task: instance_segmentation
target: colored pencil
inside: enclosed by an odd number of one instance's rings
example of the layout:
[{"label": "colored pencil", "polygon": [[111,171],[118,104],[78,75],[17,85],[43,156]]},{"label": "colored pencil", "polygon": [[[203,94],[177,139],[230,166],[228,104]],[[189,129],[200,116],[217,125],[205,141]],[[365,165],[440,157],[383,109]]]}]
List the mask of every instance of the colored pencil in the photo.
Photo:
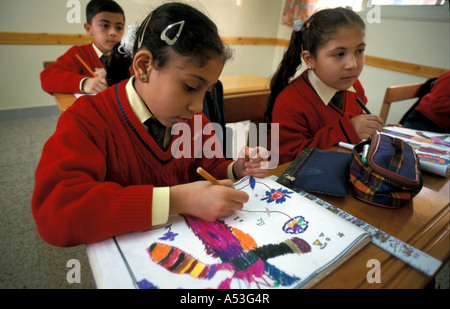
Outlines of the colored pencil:
[{"label": "colored pencil", "polygon": [[213,184],[218,185],[224,185],[216,179],[206,171],[203,168],[199,167],[197,169],[197,173],[201,175],[204,178],[209,181]]},{"label": "colored pencil", "polygon": [[371,114],[371,113],[362,101],[361,99],[357,98],[356,99],[357,102],[368,115]]},{"label": "colored pencil", "polygon": [[77,53],[76,56],[77,58],[81,63],[88,71],[92,76],[92,77],[96,77],[95,73],[92,70],[85,62]]}]

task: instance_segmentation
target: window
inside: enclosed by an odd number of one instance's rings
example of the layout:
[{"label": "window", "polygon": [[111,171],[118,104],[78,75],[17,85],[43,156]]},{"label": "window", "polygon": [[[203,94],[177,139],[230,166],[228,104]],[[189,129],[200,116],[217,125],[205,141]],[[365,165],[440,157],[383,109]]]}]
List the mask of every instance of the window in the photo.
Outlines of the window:
[{"label": "window", "polygon": [[443,5],[445,2],[445,0],[371,0],[371,4],[374,5]]},{"label": "window", "polygon": [[284,8],[283,11],[282,24],[292,27],[295,20],[305,20],[309,18],[317,9],[325,8],[344,7],[351,7],[355,11],[361,11],[362,9],[363,2],[368,0],[285,0]]},{"label": "window", "polygon": [[362,10],[363,0],[318,0],[317,2],[317,6],[318,8],[325,7],[331,8],[338,7],[350,7],[355,11],[360,11]]}]

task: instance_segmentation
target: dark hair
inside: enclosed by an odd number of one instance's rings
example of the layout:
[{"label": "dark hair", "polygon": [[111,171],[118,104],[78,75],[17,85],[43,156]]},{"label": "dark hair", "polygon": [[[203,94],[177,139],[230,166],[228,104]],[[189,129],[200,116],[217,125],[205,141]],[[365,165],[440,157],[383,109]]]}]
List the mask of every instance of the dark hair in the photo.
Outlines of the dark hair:
[{"label": "dark hair", "polygon": [[[200,67],[206,64],[206,61],[216,57],[222,57],[224,63],[230,59],[232,55],[231,50],[222,41],[219,35],[216,25],[204,14],[191,6],[181,3],[167,3],[157,8],[143,21],[136,34],[136,40],[134,44],[133,55],[138,52],[138,42],[142,36],[142,45],[139,49],[147,49],[153,54],[153,63],[157,69],[163,68],[167,63],[173,53],[190,58],[190,60],[195,61]],[[131,76],[128,69],[132,62],[131,56],[121,54],[118,50],[119,43],[113,49],[109,58],[110,62],[106,67],[108,86],[125,79]],[[185,20],[183,28],[179,37],[173,45],[169,45],[161,39],[161,34],[169,25]],[[181,26],[177,25],[168,30],[166,34],[168,38],[174,38]],[[121,68],[116,63],[122,62]]]},{"label": "dark hair", "polygon": [[303,50],[308,50],[313,57],[317,57],[317,51],[336,34],[341,27],[357,25],[365,30],[365,25],[361,17],[350,9],[340,8],[326,9],[320,10],[313,14],[304,24],[303,28],[297,32],[293,30],[289,45],[276,72],[273,76],[270,84],[271,92],[269,96],[265,113],[264,120],[269,123],[272,121],[272,113],[276,98],[289,83],[291,78],[295,75],[302,62],[302,56],[301,54]]},{"label": "dark hair", "polygon": [[118,42],[113,48],[107,58],[106,62],[104,62],[104,68],[106,72],[106,77],[105,77],[107,85],[111,86],[117,83],[130,77],[131,76],[130,69],[131,64],[132,66],[133,59],[131,55],[124,55],[119,52],[118,49],[121,43],[122,42]]},{"label": "dark hair", "polygon": [[92,0],[87,4],[86,9],[86,19],[88,24],[91,24],[93,17],[99,13],[104,12],[119,13],[123,15],[125,21],[125,15],[123,10],[120,6],[119,4],[112,0]]}]

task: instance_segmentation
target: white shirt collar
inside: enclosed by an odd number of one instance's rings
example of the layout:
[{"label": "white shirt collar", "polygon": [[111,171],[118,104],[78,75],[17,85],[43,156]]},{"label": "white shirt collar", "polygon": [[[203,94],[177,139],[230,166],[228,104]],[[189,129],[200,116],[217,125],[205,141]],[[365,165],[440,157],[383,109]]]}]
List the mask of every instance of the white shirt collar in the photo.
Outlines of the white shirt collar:
[{"label": "white shirt collar", "polygon": [[92,43],[92,45],[96,54],[100,60],[101,56],[105,55],[109,55],[109,52],[108,54],[104,54],[95,44],[96,43]]},{"label": "white shirt collar", "polygon": [[[132,76],[128,81],[125,88],[127,98],[130,104],[132,110],[138,119],[143,125],[146,130],[148,130],[148,126],[144,122],[151,118],[155,118],[154,116],[150,111],[147,106],[137,92],[134,85],[135,76]],[[169,144],[172,138],[171,132],[171,128],[166,128],[165,133],[164,142],[165,148]]]},{"label": "white shirt collar", "polygon": [[141,123],[143,123],[150,118],[154,116],[152,114],[137,92],[134,86],[134,82],[135,76],[132,76],[129,80],[126,85],[126,92],[127,98],[130,103],[132,109],[134,113]]},{"label": "white shirt collar", "polygon": [[[313,70],[308,70],[307,72],[310,83],[325,105],[329,104],[331,100],[338,90],[335,89],[328,86],[320,80]],[[356,92],[353,86],[351,86],[351,87],[347,89],[349,91]]]}]

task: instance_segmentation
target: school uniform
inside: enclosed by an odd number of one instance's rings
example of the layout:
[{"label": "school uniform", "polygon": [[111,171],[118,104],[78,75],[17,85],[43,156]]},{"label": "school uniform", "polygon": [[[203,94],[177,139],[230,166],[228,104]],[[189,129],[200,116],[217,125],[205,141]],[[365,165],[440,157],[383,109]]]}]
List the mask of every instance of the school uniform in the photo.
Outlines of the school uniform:
[{"label": "school uniform", "polygon": [[349,143],[356,143],[361,141],[350,121],[351,118],[363,113],[362,109],[355,100],[358,96],[365,104],[367,100],[362,84],[357,80],[352,87],[342,92],[342,99],[340,108],[331,102],[337,91],[324,84],[315,74],[312,70],[307,70],[290,83],[279,95],[275,102],[272,115],[272,123],[279,123],[279,164],[286,163],[296,158],[304,148],[312,148],[327,149],[336,145],[341,141]]},{"label": "school uniform", "polygon": [[104,68],[101,58],[104,54],[93,43],[86,45],[79,45],[71,47],[67,52],[58,58],[56,62],[43,70],[40,75],[42,89],[51,94],[55,92],[66,93],[82,93],[82,85],[85,79],[92,77],[88,71],[76,57],[77,53],[82,58],[91,69],[93,71],[97,68]]},{"label": "school uniform", "polygon": [[195,171],[200,165],[218,179],[232,178],[232,161],[219,158],[194,155],[193,145],[191,156],[172,157],[172,145],[178,150],[182,134],[188,133],[187,141],[200,141],[203,149],[207,148],[204,143],[214,144],[220,148],[220,143],[214,135],[202,135],[204,127],[210,121],[201,113],[202,125],[194,130],[194,118],[187,123],[190,129],[170,137],[167,147],[161,147],[143,124],[145,117],[141,113],[147,109],[135,90],[132,77],[109,88],[94,96],[83,96],[60,116],[55,133],[49,139],[44,146],[41,159],[35,172],[35,187],[32,200],[32,210],[39,233],[45,241],[58,246],[70,246],[96,242],[112,236],[134,231],[149,229],[153,226],[165,223],[169,215],[170,186],[196,181],[202,179]]},{"label": "school uniform", "polygon": [[404,126],[408,128],[424,130],[442,133],[450,133],[450,71],[442,74],[437,80],[431,91],[422,98],[419,104],[413,112],[408,117],[405,121]]}]

